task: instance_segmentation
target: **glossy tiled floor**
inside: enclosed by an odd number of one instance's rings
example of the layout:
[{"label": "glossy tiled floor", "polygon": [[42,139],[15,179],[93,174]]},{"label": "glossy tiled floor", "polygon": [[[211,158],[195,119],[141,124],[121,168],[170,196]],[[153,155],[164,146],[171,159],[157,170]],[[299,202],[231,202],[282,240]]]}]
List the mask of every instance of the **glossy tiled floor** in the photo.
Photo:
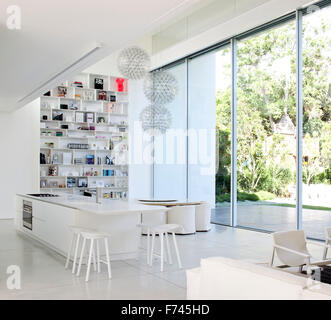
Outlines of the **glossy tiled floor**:
[{"label": "glossy tiled floor", "polygon": [[[223,256],[237,259],[267,262],[270,254],[271,238],[268,234],[213,225],[212,231],[188,236],[177,236],[182,257],[184,269],[179,271],[176,265],[166,265],[164,273],[160,273],[158,261],[156,260],[153,267],[146,266],[146,256],[143,250],[138,260],[113,261],[112,266],[113,278],[108,281],[105,268],[100,275],[92,272],[90,281],[86,284],[83,276],[78,278],[69,271],[64,269],[64,258],[35,241],[15,233],[12,220],[0,220],[0,299],[186,299],[186,286],[185,269],[199,266],[201,258],[213,256]],[[8,276],[6,270],[9,265],[18,265],[21,270],[21,290],[9,290],[6,285]],[[142,242],[147,241],[143,236]]]}]

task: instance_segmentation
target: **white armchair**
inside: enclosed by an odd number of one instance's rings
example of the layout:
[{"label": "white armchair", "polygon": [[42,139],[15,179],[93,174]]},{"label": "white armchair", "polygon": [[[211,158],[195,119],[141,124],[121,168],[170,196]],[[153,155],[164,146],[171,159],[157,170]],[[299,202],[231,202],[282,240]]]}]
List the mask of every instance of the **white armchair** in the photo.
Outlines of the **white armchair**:
[{"label": "white armchair", "polygon": [[[276,232],[272,234],[273,238],[273,246],[272,255],[270,263],[270,266],[273,266],[275,254],[276,253],[279,259],[284,265],[279,267],[283,268],[286,267],[299,267],[301,272],[304,266],[306,266],[308,276],[311,276],[312,272],[311,267],[314,266],[321,266],[331,264],[331,260],[314,260],[307,248],[307,242],[305,234],[303,230],[293,230],[295,231]],[[325,244],[321,244],[314,242],[310,243],[317,245],[325,246]]]}]

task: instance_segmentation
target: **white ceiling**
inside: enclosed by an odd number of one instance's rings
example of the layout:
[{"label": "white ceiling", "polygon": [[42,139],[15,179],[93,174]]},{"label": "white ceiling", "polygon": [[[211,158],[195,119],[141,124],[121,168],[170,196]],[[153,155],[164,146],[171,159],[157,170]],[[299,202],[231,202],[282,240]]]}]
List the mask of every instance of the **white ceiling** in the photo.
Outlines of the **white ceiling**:
[{"label": "white ceiling", "polygon": [[[6,24],[8,16],[7,7],[13,4],[12,0],[1,0],[0,9],[0,111],[8,111],[17,109],[21,105],[18,101],[29,94],[56,74],[67,67],[86,53],[97,43],[104,43],[104,48],[87,63],[92,64],[114,51],[127,45],[139,37],[153,30],[167,21],[188,10],[202,0],[96,0],[92,1],[82,0],[16,0],[14,3],[21,8],[22,16],[22,28],[18,30],[9,30]],[[36,92],[32,96],[24,100],[25,103],[40,95],[43,92]],[[87,65],[81,67],[82,71]]]}]

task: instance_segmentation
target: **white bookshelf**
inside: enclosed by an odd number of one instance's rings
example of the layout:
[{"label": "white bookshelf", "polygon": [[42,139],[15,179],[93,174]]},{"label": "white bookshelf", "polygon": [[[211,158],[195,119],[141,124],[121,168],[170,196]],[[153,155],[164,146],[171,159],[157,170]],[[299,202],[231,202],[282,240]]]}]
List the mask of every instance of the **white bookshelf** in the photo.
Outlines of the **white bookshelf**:
[{"label": "white bookshelf", "polygon": [[[97,187],[102,188],[104,197],[110,199],[128,199],[128,193],[128,115],[129,111],[128,94],[128,83],[127,79],[119,80],[119,87],[116,77],[94,74],[82,73],[60,85],[65,94],[57,87],[50,90],[50,95],[40,97],[40,192],[55,192],[78,193],[85,190],[93,190]],[[94,88],[95,78],[103,79],[103,89]],[[83,88],[73,86],[74,81],[81,82]],[[102,98],[98,95],[102,92]]]}]

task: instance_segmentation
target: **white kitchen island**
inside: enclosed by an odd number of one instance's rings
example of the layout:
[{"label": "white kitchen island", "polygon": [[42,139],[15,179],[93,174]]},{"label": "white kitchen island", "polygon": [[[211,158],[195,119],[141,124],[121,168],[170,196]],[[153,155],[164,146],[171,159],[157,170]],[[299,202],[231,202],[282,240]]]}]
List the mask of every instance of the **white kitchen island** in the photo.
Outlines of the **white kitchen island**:
[{"label": "white kitchen island", "polygon": [[[72,236],[69,226],[77,225],[78,226],[96,229],[110,234],[110,251],[112,260],[136,258],[140,241],[140,230],[137,226],[141,221],[141,214],[160,214],[168,209],[164,207],[154,206],[148,206],[135,201],[109,200],[103,199],[101,204],[96,203],[95,199],[76,195],[60,195],[59,197],[47,198],[38,198],[30,195],[18,194],[16,198],[16,214],[15,223],[18,231],[41,242],[52,249],[63,255],[66,255],[69,247]],[[23,203],[29,206],[31,205],[32,211],[31,227],[24,226],[23,221]]]}]

